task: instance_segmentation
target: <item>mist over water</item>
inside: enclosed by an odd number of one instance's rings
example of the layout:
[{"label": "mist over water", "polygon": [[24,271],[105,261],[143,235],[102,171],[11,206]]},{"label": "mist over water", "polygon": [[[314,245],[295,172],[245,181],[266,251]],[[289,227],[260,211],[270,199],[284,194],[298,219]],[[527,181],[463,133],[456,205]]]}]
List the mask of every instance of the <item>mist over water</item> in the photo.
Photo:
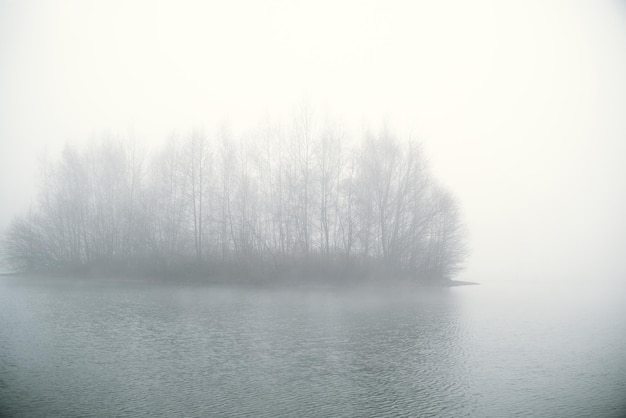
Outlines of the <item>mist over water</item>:
[{"label": "mist over water", "polygon": [[122,280],[114,285],[92,280],[77,285],[73,280],[20,278],[0,281],[0,364],[2,412],[10,416],[191,416],[400,416],[508,416],[512,415],[620,417],[625,412],[626,362],[623,353],[626,336],[618,331],[626,325],[619,297],[605,288],[551,288],[513,285],[460,287],[451,289],[301,290],[162,285]]},{"label": "mist over water", "polygon": [[[469,416],[626,417],[626,163],[626,8],[623,1],[373,1],[235,0],[224,2],[151,0],[59,1],[0,0],[0,261],[0,273],[31,269],[45,274],[0,275],[0,417],[149,416]],[[450,277],[481,285],[448,288]]]}]

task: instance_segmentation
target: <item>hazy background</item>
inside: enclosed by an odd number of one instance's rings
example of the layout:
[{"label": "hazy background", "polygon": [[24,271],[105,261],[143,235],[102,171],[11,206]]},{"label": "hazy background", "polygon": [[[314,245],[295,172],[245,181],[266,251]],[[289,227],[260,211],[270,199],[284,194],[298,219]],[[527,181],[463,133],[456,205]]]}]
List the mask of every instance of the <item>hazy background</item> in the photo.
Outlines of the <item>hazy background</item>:
[{"label": "hazy background", "polygon": [[174,130],[181,132],[203,125],[210,134],[225,118],[235,132],[245,131],[267,116],[288,122],[291,110],[304,101],[312,104],[321,120],[330,114],[355,136],[366,126],[376,127],[385,122],[401,136],[418,138],[425,146],[436,175],[458,195],[469,231],[472,251],[467,270],[458,278],[483,282],[506,280],[623,280],[626,275],[626,167],[626,3],[617,1],[422,2],[408,1],[232,1],[224,2],[148,1],[0,1],[0,232],[33,201],[38,157],[57,155],[65,142],[82,143],[109,131],[147,144],[160,144]]}]

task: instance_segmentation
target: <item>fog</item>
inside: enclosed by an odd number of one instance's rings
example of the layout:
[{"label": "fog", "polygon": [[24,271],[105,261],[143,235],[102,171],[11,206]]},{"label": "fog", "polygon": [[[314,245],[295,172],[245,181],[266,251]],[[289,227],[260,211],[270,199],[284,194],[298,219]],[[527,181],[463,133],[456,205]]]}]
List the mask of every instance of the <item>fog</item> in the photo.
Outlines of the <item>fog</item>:
[{"label": "fog", "polygon": [[[322,1],[0,0],[0,242],[6,266],[0,265],[0,416],[512,416],[625,416],[626,371],[623,297],[626,286],[626,5],[619,1]],[[4,274],[11,262],[27,273]]]},{"label": "fog", "polygon": [[321,120],[332,117],[351,136],[359,136],[366,127],[390,126],[400,137],[421,142],[435,174],[457,197],[470,235],[471,256],[459,279],[484,283],[513,280],[536,281],[622,281],[626,270],[623,249],[626,245],[626,170],[622,160],[626,152],[626,47],[626,8],[619,2],[318,2],[143,2],[45,2],[1,1],[0,14],[0,230],[5,230],[11,219],[34,202],[38,163],[43,155],[58,156],[65,143],[85,144],[108,133],[140,142],[148,148],[161,146],[170,134],[202,126],[210,136],[226,123],[239,136],[268,119],[288,121],[301,103],[309,103]]}]

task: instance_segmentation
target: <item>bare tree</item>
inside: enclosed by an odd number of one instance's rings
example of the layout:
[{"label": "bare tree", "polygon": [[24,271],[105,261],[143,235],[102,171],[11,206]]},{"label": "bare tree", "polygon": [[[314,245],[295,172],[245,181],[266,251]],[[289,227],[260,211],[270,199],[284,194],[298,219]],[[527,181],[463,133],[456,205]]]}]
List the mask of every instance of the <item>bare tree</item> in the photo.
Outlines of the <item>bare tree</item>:
[{"label": "bare tree", "polygon": [[441,187],[435,187],[433,193],[433,213],[429,223],[430,229],[428,256],[428,273],[436,278],[451,278],[461,267],[467,253],[467,248],[465,238],[464,229],[460,221],[460,216],[458,206],[452,195]]},{"label": "bare tree", "polygon": [[188,198],[191,205],[191,214],[195,256],[198,263],[201,263],[204,255],[203,249],[205,237],[204,232],[205,211],[206,201],[208,198],[207,189],[209,186],[211,165],[211,158],[207,136],[198,130],[194,130],[187,139],[184,160],[187,168],[186,175],[188,186]]},{"label": "bare tree", "polygon": [[320,251],[327,259],[332,252],[336,251],[338,204],[338,184],[342,175],[341,170],[342,159],[341,144],[341,139],[338,133],[332,127],[327,126],[319,137],[314,150],[314,156],[316,175],[318,205],[319,209],[318,216]]}]

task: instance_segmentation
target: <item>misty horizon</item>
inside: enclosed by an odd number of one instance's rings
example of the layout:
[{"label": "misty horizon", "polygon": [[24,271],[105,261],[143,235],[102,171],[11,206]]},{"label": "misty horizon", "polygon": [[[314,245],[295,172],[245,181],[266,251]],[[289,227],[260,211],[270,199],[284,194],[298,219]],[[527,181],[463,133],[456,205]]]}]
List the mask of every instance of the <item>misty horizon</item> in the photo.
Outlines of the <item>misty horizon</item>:
[{"label": "misty horizon", "polygon": [[626,107],[626,86],[622,76],[626,69],[624,8],[617,3],[527,2],[525,6],[484,1],[472,5],[459,3],[452,8],[429,3],[383,5],[375,2],[357,7],[346,1],[338,5],[271,2],[262,7],[243,1],[236,4],[204,4],[191,2],[179,6],[163,1],[150,6],[142,1],[116,3],[78,2],[36,3],[5,1],[0,3],[0,86],[2,90],[0,121],[0,231],[6,232],[11,219],[35,201],[38,160],[42,154],[59,155],[65,143],[83,144],[107,131],[135,138],[150,150],[164,144],[173,129],[205,128],[210,135],[224,119],[237,138],[268,117],[287,122],[295,105],[305,99],[323,117],[333,115],[346,130],[358,136],[364,125],[376,132],[387,123],[402,138],[412,138],[423,144],[435,176],[456,194],[462,205],[472,245],[472,256],[462,277],[474,281],[503,281],[512,272],[525,280],[587,281],[598,275],[617,282],[626,269],[621,253],[626,235],[623,155],[626,131],[621,110]]}]

